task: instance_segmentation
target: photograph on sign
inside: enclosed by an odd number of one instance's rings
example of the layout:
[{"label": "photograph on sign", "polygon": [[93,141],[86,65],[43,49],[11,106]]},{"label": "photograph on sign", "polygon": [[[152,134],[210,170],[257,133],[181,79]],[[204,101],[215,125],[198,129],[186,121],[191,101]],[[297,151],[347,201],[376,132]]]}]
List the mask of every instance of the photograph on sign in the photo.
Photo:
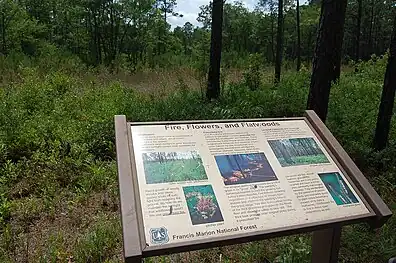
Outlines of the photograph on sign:
[{"label": "photograph on sign", "polygon": [[204,224],[210,223],[219,222],[223,221],[223,217],[215,195],[215,194],[211,185],[204,185],[200,186],[193,186],[183,187],[183,190],[191,220],[193,225]]},{"label": "photograph on sign", "polygon": [[215,156],[216,162],[225,185],[229,185],[249,183],[262,182],[268,181],[277,180],[276,176],[264,153],[253,153],[251,154],[245,154],[227,155]]},{"label": "photograph on sign", "polygon": [[300,165],[313,164],[330,163],[318,145],[313,138],[292,138],[294,139],[270,140],[268,142],[275,154],[278,160],[282,167],[295,166]]},{"label": "photograph on sign", "polygon": [[146,182],[148,184],[168,183],[173,182],[190,181],[205,180],[207,177],[200,155],[195,151],[189,151],[185,152],[160,152],[142,153]]},{"label": "photograph on sign", "polygon": [[341,176],[338,172],[333,172],[335,173],[325,173],[319,174],[319,176],[329,192],[336,203],[338,205],[342,205],[354,203],[358,203],[358,201],[356,197],[352,192],[349,187]]}]

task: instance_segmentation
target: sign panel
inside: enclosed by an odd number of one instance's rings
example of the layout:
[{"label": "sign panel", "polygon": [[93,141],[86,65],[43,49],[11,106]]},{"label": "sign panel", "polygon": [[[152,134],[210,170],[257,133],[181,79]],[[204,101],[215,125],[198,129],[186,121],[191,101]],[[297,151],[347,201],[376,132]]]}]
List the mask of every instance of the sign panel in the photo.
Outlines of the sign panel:
[{"label": "sign panel", "polygon": [[238,234],[315,223],[323,221],[370,214],[368,209],[309,126],[304,120],[285,120],[283,121],[181,124],[175,125],[131,125],[131,130],[146,243],[150,246],[155,246]]}]

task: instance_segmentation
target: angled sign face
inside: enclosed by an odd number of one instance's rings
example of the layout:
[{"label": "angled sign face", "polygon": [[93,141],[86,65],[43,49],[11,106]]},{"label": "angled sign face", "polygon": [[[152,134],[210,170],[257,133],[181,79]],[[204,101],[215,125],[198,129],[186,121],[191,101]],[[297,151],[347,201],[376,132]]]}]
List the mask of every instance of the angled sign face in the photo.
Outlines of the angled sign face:
[{"label": "angled sign face", "polygon": [[232,238],[239,235],[247,235],[303,226],[368,217],[373,214],[362,197],[329,152],[316,133],[304,119],[286,120],[261,121],[208,122],[130,125],[130,138],[136,172],[133,179],[136,181],[141,218],[143,225],[143,234],[148,247],[180,244],[193,241],[202,242],[215,238]]},{"label": "angled sign face", "polygon": [[336,262],[342,225],[367,221],[374,227],[381,227],[392,214],[389,209],[342,147],[313,111],[307,111],[305,117],[293,118],[249,120],[192,121],[136,123],[126,121],[125,116],[115,116],[117,156],[125,262],[139,262],[146,257],[240,243],[306,232],[314,232],[313,238],[317,244],[312,253],[313,262],[325,262],[322,255],[326,254],[326,262]]}]

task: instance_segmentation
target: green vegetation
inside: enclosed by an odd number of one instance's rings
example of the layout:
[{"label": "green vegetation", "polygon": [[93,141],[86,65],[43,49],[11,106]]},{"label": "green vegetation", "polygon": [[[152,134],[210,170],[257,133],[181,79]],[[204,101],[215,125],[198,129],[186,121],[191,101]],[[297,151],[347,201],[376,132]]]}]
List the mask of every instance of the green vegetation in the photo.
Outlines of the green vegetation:
[{"label": "green vegetation", "polygon": [[[133,72],[142,70],[175,67],[190,65],[202,69],[206,72],[209,58],[211,11],[209,1],[203,2],[197,20],[201,23],[201,27],[193,26],[194,20],[172,29],[169,22],[179,15],[175,10],[178,0],[140,0],[139,6],[128,0],[85,0],[65,1],[43,0],[39,1],[27,0],[22,1],[10,0],[1,0],[0,5],[0,53],[10,61],[21,63],[30,61],[24,56],[36,58],[45,55],[48,59],[42,65],[50,69],[57,63],[53,59],[57,53],[77,55],[85,64],[93,66],[105,65],[115,71],[120,67]],[[253,54],[259,56],[261,62],[274,63],[276,54],[277,10],[278,0],[255,0],[256,10],[250,10],[242,2],[225,1],[224,9],[222,65],[228,68],[247,66],[248,57]],[[358,0],[349,0],[345,25],[345,39],[343,47],[343,61],[370,59],[372,54],[381,55],[389,48],[393,5],[392,1],[372,1],[364,0],[360,36],[360,53],[356,57],[357,40],[356,19],[358,12]],[[300,52],[303,68],[311,64],[318,28],[320,13],[320,4],[300,5],[301,20],[300,24],[301,38],[301,51],[297,52],[296,1],[284,0],[284,57],[286,66],[292,68]]]},{"label": "green vegetation", "polygon": [[[50,73],[45,73],[37,67],[21,67],[12,74],[19,78],[0,89],[0,232],[0,262],[22,262],[27,258],[32,262],[49,262],[66,261],[71,257],[78,262],[119,261],[121,257],[121,232],[113,229],[119,229],[119,207],[115,154],[113,118],[115,114],[126,114],[128,119],[138,121],[198,119],[212,119],[299,116],[304,112],[309,81],[309,72],[287,72],[277,89],[272,88],[272,80],[266,79],[264,70],[259,89],[251,90],[242,82],[233,84],[228,81],[233,75],[225,76],[225,86],[221,100],[211,103],[203,101],[198,87],[188,83],[194,83],[192,78],[178,81],[171,90],[138,91],[131,86],[149,85],[145,83],[133,83],[120,79],[110,79],[105,71],[78,73],[66,69],[68,65],[64,64],[65,69],[55,69]],[[392,210],[396,213],[396,174],[395,159],[396,125],[392,125],[390,147],[377,154],[370,149],[387,57],[359,64],[356,72],[345,69],[340,82],[332,90],[328,126],[354,159]],[[221,257],[224,262],[254,261],[266,258],[273,259],[291,254],[300,259],[302,252],[307,262],[309,257],[305,248],[311,243],[304,235],[302,239],[295,238],[279,239],[151,259],[147,262],[170,262],[178,259],[182,262],[193,262],[216,261]],[[343,234],[340,262],[382,262],[391,257],[396,249],[394,231],[396,227],[396,219],[392,218],[381,230],[373,231],[364,224],[346,228]],[[284,242],[290,246],[285,249]]]},{"label": "green vegetation", "polygon": [[327,163],[329,162],[318,145],[313,138],[291,138],[293,139],[273,140],[268,141],[269,144],[276,156],[282,167],[298,165],[310,164]]},{"label": "green vegetation", "polygon": [[317,164],[324,163],[328,163],[328,160],[324,154],[318,154],[320,155],[304,156],[297,156],[291,157],[291,163],[286,162],[285,159],[281,158],[278,159],[282,167],[298,165]]},{"label": "green vegetation", "polygon": [[[224,12],[222,50],[220,99],[210,102],[204,99],[209,61],[211,10],[209,1],[201,8],[197,19],[201,26],[195,27],[189,22],[171,29],[170,17],[180,16],[175,10],[176,0],[139,0],[94,0],[57,1],[52,0],[1,0],[0,6],[0,262],[122,262],[122,246],[113,119],[115,114],[125,114],[128,120],[139,121],[281,117],[301,116],[306,108],[312,61],[321,9],[316,0],[300,7],[301,19],[297,30],[295,2],[285,0],[283,41],[276,41],[277,0],[258,0],[256,10],[249,9],[239,2],[224,1]],[[342,57],[343,66],[341,78],[331,88],[327,125],[362,170],[391,209],[396,213],[396,124],[391,124],[388,148],[375,152],[372,145],[387,60],[386,51],[390,43],[395,47],[396,37],[390,39],[395,7],[393,1],[348,0]],[[309,262],[311,240],[308,235],[290,237],[147,259],[145,262],[261,262],[268,258],[272,262]],[[396,252],[396,216],[379,230],[372,230],[365,224],[347,227],[343,231],[340,262],[367,263],[386,262]],[[273,67],[276,45],[281,42],[285,45],[281,53],[284,59],[280,83],[273,85]],[[392,94],[392,64],[395,48],[391,48],[388,71],[388,94]],[[174,174],[183,178],[187,175],[175,168],[181,160],[174,160]],[[299,73],[291,70],[300,56],[302,62]],[[184,160],[191,171],[199,160]],[[387,104],[383,114],[390,120],[392,109]],[[172,174],[152,180],[171,180]],[[201,178],[204,173],[199,167],[195,175]],[[334,41],[327,41],[330,50],[341,53],[331,47]],[[388,144],[384,137],[378,150]],[[301,31],[301,42],[296,43],[297,33]],[[161,170],[154,162],[150,170]],[[386,95],[383,100],[388,103],[392,96]],[[296,162],[306,162],[306,158],[296,158]],[[325,70],[321,76],[332,76]],[[386,127],[388,122],[384,121],[379,127]],[[326,109],[328,103],[318,103]],[[337,12],[330,12],[337,18]]]},{"label": "green vegetation", "polygon": [[157,162],[144,162],[145,174],[147,184],[163,183],[168,182],[193,181],[207,179],[207,177],[201,159],[191,159],[189,160],[168,160],[163,163]]}]

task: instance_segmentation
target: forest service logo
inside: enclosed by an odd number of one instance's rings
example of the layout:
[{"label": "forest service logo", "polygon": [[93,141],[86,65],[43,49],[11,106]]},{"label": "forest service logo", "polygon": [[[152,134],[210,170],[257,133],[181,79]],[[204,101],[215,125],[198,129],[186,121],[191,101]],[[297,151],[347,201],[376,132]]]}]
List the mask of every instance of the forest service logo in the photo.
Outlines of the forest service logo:
[{"label": "forest service logo", "polygon": [[167,229],[165,227],[162,227],[158,228],[151,228],[150,231],[151,243],[156,244],[163,244],[169,242],[169,238]]}]

